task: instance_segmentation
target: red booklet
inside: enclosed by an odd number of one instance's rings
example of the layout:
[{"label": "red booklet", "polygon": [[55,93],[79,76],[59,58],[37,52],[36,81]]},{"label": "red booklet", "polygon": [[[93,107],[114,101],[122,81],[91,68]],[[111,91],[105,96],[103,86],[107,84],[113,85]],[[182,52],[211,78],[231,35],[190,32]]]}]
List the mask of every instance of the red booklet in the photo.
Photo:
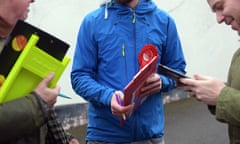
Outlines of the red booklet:
[{"label": "red booklet", "polygon": [[141,104],[142,100],[142,99],[138,97],[139,93],[140,93],[140,89],[144,84],[147,78],[152,74],[156,72],[157,59],[156,55],[152,60],[141,69],[140,70],[133,78],[128,84],[125,88],[124,91],[124,105],[128,105],[134,102],[135,104],[135,109]]},{"label": "red booklet", "polygon": [[138,58],[141,68],[138,73],[134,76],[132,80],[125,86],[124,91],[124,103],[123,103],[125,106],[131,104],[131,103],[135,103],[135,106],[133,111],[137,109],[145,99],[146,98],[140,98],[139,96],[140,90],[145,83],[146,79],[152,74],[156,72],[157,67],[158,53],[156,47],[152,45],[145,45],[141,52],[140,53]]}]

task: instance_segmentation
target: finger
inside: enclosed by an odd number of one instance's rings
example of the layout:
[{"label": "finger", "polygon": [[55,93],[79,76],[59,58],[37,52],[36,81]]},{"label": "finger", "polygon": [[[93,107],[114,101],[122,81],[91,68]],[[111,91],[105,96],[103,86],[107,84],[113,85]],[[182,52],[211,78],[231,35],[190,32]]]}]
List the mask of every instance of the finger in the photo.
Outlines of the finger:
[{"label": "finger", "polygon": [[143,91],[140,93],[139,97],[142,98],[146,96],[148,96],[156,93],[160,91],[160,90],[159,86],[155,87],[154,87],[149,90]]},{"label": "finger", "polygon": [[160,90],[162,87],[162,83],[161,79],[158,79],[158,80],[151,82],[153,83],[148,83],[142,87],[141,86],[140,92],[141,90],[141,93],[145,91],[147,91],[157,88],[160,92]]},{"label": "finger", "polygon": [[183,84],[183,85],[194,86],[196,84],[196,80],[187,78],[182,78],[178,80],[180,81],[179,82]]},{"label": "finger", "polygon": [[114,95],[116,99],[117,95],[118,95],[123,102],[124,99],[124,94],[120,91],[116,91],[115,90]]},{"label": "finger", "polygon": [[184,91],[189,92],[194,92],[194,87],[192,86],[184,86],[182,87],[181,87]]},{"label": "finger", "polygon": [[54,89],[55,92],[56,90],[57,96],[60,92],[61,87],[58,85],[56,85]]},{"label": "finger", "polygon": [[209,79],[209,77],[198,74],[195,74],[194,77],[196,80],[205,80]]},{"label": "finger", "polygon": [[53,73],[55,72],[51,72],[48,76],[44,78],[42,82],[44,83],[48,83],[53,79],[55,74]]},{"label": "finger", "polygon": [[197,95],[196,98],[198,101],[201,101],[201,97]]},{"label": "finger", "polygon": [[159,81],[161,79],[159,74],[155,73],[152,75],[153,82],[154,81]]},{"label": "finger", "polygon": [[115,115],[118,113],[114,110],[111,110],[112,114]]},{"label": "finger", "polygon": [[181,87],[185,86],[184,82],[183,84],[179,79],[177,82],[176,80],[175,86],[177,87]]},{"label": "finger", "polygon": [[132,112],[134,108],[134,104],[131,104],[127,106],[124,106],[121,110],[117,112],[119,116],[123,117],[124,114],[125,116],[124,115],[125,119],[128,115],[128,114]]},{"label": "finger", "polygon": [[193,97],[197,97],[196,96],[195,92],[191,91],[187,93],[189,94],[189,96]]},{"label": "finger", "polygon": [[114,110],[112,110],[112,114],[118,117],[121,117],[122,115],[123,114]]}]

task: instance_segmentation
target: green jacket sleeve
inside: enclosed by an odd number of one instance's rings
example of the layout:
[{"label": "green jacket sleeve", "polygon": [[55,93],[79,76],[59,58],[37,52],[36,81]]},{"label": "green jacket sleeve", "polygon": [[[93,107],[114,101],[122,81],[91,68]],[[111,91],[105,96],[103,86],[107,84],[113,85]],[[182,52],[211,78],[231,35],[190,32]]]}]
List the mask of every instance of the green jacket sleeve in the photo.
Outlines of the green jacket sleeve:
[{"label": "green jacket sleeve", "polygon": [[27,132],[30,132],[36,129],[39,129],[44,123],[45,122],[44,115],[40,107],[39,108],[39,103],[37,99],[37,95],[33,93],[25,97],[12,101],[5,103],[0,105],[0,141],[2,141],[16,137]]},{"label": "green jacket sleeve", "polygon": [[216,111],[216,119],[220,121],[226,122],[232,125],[235,125],[240,126],[240,91],[236,89],[229,87],[226,86],[221,92],[220,95],[217,100]]}]

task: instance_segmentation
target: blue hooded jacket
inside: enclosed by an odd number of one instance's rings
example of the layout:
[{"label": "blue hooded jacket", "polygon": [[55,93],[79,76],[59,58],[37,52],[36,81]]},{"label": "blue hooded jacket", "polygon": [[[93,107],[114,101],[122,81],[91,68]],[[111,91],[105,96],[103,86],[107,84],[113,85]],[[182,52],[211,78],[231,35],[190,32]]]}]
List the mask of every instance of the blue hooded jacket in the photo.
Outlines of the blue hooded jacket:
[{"label": "blue hooded jacket", "polygon": [[76,93],[88,101],[89,105],[88,116],[88,123],[86,140],[93,140],[109,142],[129,142],[164,136],[164,113],[161,92],[165,92],[174,88],[175,82],[167,77],[160,75],[162,80],[163,86],[160,92],[148,97],[136,111],[135,111],[122,127],[119,124],[120,119],[112,114],[110,104],[111,98],[114,91],[119,90],[124,91],[124,88],[133,77],[139,70],[138,55],[142,47],[146,44],[152,44],[157,47],[159,55],[158,64],[160,63],[170,67],[182,73],[185,73],[185,61],[181,45],[174,20],[165,12],[157,7],[151,0],[140,0],[137,6],[134,10],[129,7],[117,3],[113,1],[88,14],[84,19],[79,30],[75,52],[72,69],[71,76],[72,87]]}]

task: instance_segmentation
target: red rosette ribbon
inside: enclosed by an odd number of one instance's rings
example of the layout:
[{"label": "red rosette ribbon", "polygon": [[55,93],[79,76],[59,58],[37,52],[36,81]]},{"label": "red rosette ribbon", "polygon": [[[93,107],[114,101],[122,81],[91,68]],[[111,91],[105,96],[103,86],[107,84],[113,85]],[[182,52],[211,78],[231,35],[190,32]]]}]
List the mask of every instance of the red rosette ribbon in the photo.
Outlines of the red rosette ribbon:
[{"label": "red rosette ribbon", "polygon": [[142,68],[153,59],[154,56],[158,57],[158,53],[157,49],[154,45],[150,44],[148,44],[144,45],[144,46],[140,52],[138,56],[138,60],[140,65],[140,68]]}]

